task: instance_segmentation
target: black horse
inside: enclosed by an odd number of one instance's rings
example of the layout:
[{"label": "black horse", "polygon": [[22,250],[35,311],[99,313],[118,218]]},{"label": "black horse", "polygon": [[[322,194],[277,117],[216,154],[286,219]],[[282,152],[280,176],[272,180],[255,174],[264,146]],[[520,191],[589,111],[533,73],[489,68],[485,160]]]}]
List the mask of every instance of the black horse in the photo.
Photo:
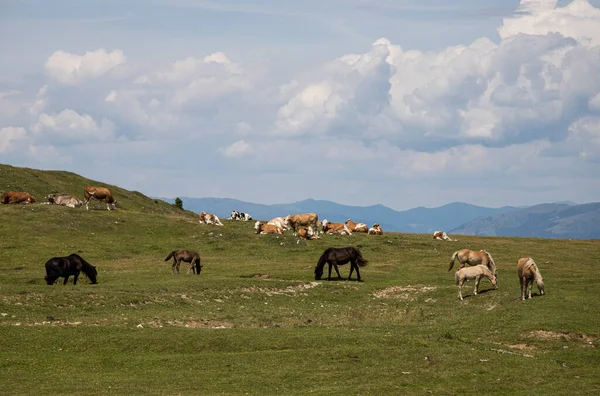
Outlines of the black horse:
[{"label": "black horse", "polygon": [[327,263],[329,264],[328,280],[331,280],[332,265],[337,273],[338,278],[342,278],[339,271],[338,266],[350,262],[351,264],[348,280],[350,280],[353,271],[356,270],[357,276],[357,280],[360,281],[361,279],[359,270],[359,266],[363,267],[367,265],[368,261],[363,258],[361,253],[357,248],[351,247],[346,247],[342,248],[329,248],[324,251],[319,260],[314,270],[315,276],[315,280],[319,280],[322,278],[324,265]]},{"label": "black horse", "polygon": [[74,285],[76,284],[81,270],[85,273],[90,280],[92,284],[97,284],[97,272],[96,267],[92,265],[76,254],[72,254],[66,257],[54,257],[47,261],[45,265],[46,271],[46,275],[45,279],[48,285],[54,284],[59,277],[65,277],[63,285],[67,284],[68,279],[72,274],[74,277]]}]

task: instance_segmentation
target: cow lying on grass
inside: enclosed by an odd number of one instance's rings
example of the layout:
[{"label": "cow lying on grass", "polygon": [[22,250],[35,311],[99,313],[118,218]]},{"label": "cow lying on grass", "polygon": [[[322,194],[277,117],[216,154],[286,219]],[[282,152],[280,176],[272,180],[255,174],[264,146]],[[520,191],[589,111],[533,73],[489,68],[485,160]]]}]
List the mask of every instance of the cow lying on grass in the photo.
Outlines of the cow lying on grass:
[{"label": "cow lying on grass", "polygon": [[18,192],[10,191],[5,193],[1,195],[0,202],[3,204],[21,204],[19,203],[30,204],[36,202],[36,199],[30,194],[26,192]]}]

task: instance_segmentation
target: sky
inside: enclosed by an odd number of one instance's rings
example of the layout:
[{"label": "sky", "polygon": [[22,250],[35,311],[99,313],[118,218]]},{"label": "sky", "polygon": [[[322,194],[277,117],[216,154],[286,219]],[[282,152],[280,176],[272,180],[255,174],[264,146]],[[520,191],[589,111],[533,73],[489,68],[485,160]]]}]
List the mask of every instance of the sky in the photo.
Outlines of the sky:
[{"label": "sky", "polygon": [[160,197],[223,197],[264,204],[287,203],[312,198],[359,206],[382,204],[398,210],[463,202],[490,207],[531,205],[556,201],[598,202],[600,185],[600,0],[557,1],[553,0],[314,0],[292,1],[270,0],[0,0],[0,163],[39,169],[67,170],[95,180]]}]

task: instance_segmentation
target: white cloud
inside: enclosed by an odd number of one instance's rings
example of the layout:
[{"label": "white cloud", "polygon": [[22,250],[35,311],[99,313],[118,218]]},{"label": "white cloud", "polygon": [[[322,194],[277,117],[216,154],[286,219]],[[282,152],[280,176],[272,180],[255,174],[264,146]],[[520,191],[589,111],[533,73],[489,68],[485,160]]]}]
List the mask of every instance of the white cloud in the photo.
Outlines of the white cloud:
[{"label": "white cloud", "polygon": [[114,125],[108,119],[103,119],[99,125],[90,115],[85,114],[81,115],[71,109],[66,109],[57,114],[51,114],[43,113],[39,115],[38,122],[32,127],[32,131],[45,140],[58,141],[65,144],[79,143],[91,140],[106,140],[114,138]]},{"label": "white cloud", "polygon": [[251,155],[255,153],[255,151],[251,145],[247,143],[243,140],[239,140],[228,146],[224,148],[220,149],[223,156],[229,158],[236,158]]},{"label": "white cloud", "polygon": [[56,51],[49,57],[45,65],[46,73],[52,78],[63,84],[75,84],[90,79],[101,77],[119,65],[123,64],[126,60],[125,56],[121,50],[115,50],[109,53],[103,49],[99,49],[94,51],[88,51],[83,55],[74,54],[63,51]]},{"label": "white cloud", "polygon": [[13,149],[13,144],[15,141],[22,140],[26,139],[27,135],[26,130],[21,127],[5,127],[0,130],[0,153],[6,153]]}]

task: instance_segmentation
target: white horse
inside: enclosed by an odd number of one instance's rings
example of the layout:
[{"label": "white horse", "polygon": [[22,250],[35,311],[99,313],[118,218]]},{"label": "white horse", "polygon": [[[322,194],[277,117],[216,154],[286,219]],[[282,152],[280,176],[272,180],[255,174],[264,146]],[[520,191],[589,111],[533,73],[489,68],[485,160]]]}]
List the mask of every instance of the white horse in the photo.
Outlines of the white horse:
[{"label": "white horse", "polygon": [[538,267],[532,258],[527,257],[518,259],[517,267],[521,290],[521,300],[525,300],[525,294],[527,294],[530,300],[534,281],[536,282],[540,295],[545,295],[545,289],[543,279]]},{"label": "white horse", "polygon": [[479,282],[482,277],[487,277],[490,281],[496,290],[498,288],[497,285],[496,279],[493,274],[486,266],[482,265],[476,265],[469,267],[464,267],[455,272],[455,281],[458,288],[458,298],[463,301],[462,292],[462,287],[464,282],[470,280],[475,280],[474,291],[474,295],[478,295],[478,290]]}]

